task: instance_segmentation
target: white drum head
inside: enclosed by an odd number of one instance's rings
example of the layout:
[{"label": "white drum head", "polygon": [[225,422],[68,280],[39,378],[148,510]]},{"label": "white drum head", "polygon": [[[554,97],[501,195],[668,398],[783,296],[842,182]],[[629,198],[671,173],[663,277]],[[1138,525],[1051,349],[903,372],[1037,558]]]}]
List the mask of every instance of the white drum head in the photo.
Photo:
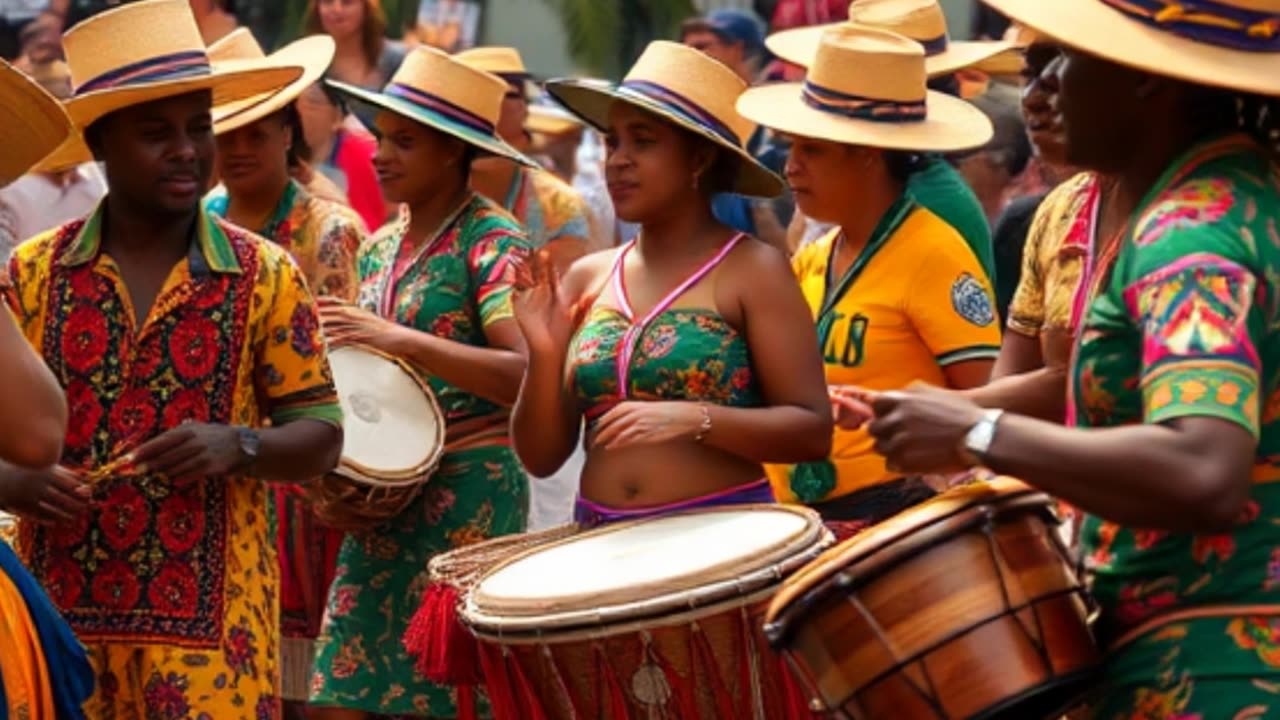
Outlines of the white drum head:
[{"label": "white drum head", "polygon": [[610,526],[529,551],[488,572],[470,593],[465,614],[476,627],[562,627],[580,621],[624,620],[629,615],[642,615],[664,607],[699,606],[756,590],[781,579],[780,567],[804,562],[818,552],[825,534],[818,516],[808,509],[766,505],[753,505],[680,514]]},{"label": "white drum head", "polygon": [[443,441],[443,422],[434,400],[405,368],[393,360],[357,347],[341,347],[330,351],[329,358],[343,413],[344,444],[341,467],[372,478],[398,479],[410,474],[421,473],[437,456]]}]

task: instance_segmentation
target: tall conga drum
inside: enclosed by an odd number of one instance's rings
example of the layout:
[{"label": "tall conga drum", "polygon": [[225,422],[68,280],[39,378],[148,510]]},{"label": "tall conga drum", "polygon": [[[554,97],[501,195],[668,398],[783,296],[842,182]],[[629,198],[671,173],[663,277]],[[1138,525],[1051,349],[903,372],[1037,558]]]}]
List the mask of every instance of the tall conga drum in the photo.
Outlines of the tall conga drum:
[{"label": "tall conga drum", "polygon": [[999,478],[950,490],[840,544],[787,580],[768,609],[765,631],[772,644],[787,656],[819,708],[837,718],[852,720],[1054,720],[1079,702],[1096,678],[1100,656],[1088,623],[1090,604],[1059,533],[1052,499],[1020,482]]},{"label": "tall conga drum", "polygon": [[563,720],[595,718],[647,720],[651,718],[772,720],[808,716],[806,697],[761,633],[763,613],[783,579],[833,542],[816,513],[802,508],[750,505],[683,513],[603,527],[541,546],[499,564],[481,577],[468,594],[461,616],[478,638],[485,684],[496,720]]}]

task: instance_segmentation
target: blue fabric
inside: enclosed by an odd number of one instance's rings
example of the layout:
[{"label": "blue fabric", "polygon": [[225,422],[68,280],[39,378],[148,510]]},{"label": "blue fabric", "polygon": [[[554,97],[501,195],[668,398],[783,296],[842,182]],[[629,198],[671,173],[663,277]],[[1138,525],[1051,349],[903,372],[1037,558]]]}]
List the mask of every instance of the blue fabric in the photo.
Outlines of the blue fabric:
[{"label": "blue fabric", "polygon": [[[94,689],[94,675],[85,650],[47,596],[7,543],[0,541],[0,571],[6,574],[14,584],[25,602],[39,638],[48,669],[57,712],[57,720],[84,720],[85,716],[81,707],[89,698]],[[0,690],[0,720],[7,717],[7,705]]]}]

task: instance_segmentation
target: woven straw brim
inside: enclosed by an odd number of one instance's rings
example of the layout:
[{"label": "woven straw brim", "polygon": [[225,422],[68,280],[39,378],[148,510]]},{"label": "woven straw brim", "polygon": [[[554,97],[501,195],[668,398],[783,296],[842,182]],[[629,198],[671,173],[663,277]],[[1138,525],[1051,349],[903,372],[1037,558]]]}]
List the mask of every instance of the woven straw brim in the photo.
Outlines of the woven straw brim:
[{"label": "woven straw brim", "polygon": [[1265,95],[1280,95],[1280,53],[1237,50],[1195,41],[1147,25],[1097,0],[1070,2],[1062,0],[983,0],[990,6],[1013,20],[1063,44],[1116,63],[1159,75],[1202,85]]},{"label": "woven straw brim", "polygon": [[56,173],[71,169],[95,159],[84,140],[81,131],[73,130],[71,135],[52,153],[39,162],[30,172],[37,173]]},{"label": "woven straw brim", "polygon": [[557,135],[584,128],[583,124],[579,118],[554,108],[550,109],[531,105],[525,124],[525,128],[528,132],[549,135]]},{"label": "woven straw brim", "polygon": [[302,76],[275,93],[267,93],[215,107],[213,113],[215,134],[222,134],[244,127],[273,114],[284,108],[295,100],[313,84],[321,79],[331,62],[333,55],[333,40],[327,36],[317,35],[296,41],[265,58],[256,61],[262,68],[302,67]]},{"label": "woven straw brim", "polygon": [[8,184],[29,171],[32,166],[61,146],[71,133],[71,122],[57,100],[23,74],[6,63],[0,62],[0,96],[4,97],[0,105],[0,147],[5,148],[0,154],[0,187]]},{"label": "woven straw brim", "polygon": [[782,193],[784,186],[782,179],[755,160],[744,148],[725,139],[706,127],[676,114],[660,103],[624,88],[578,80],[552,80],[546,84],[546,91],[573,113],[601,132],[607,132],[609,111],[614,102],[624,102],[652,113],[680,127],[691,131],[734,153],[741,161],[732,191],[739,194],[758,197],[775,197]]},{"label": "woven straw brim", "polygon": [[965,101],[931,90],[927,96],[927,119],[919,122],[885,122],[850,118],[818,110],[806,104],[802,97],[802,83],[786,83],[749,89],[739,99],[737,107],[742,115],[776,131],[799,136],[853,145],[895,150],[926,152],[951,152],[981,147],[990,141],[994,132],[991,122],[981,110]]},{"label": "woven straw brim", "polygon": [[538,167],[537,163],[497,137],[476,131],[445,116],[398,98],[336,81],[328,80],[327,84],[350,100],[380,110],[392,112],[464,141],[485,154],[506,158],[530,167]]},{"label": "woven straw brim", "polygon": [[[1001,70],[1008,66],[1010,54],[1017,60],[1020,50],[1012,43],[1002,41],[988,42],[962,42],[948,42],[947,50],[940,54],[925,57],[926,73],[931,77],[950,74],[963,69],[971,68],[991,72],[996,71],[987,67],[988,61],[998,61]],[[773,54],[787,62],[806,68],[813,64],[822,35],[829,30],[850,26],[849,21],[782,31],[766,37],[766,46]]]},{"label": "woven straw brim", "polygon": [[262,68],[252,61],[229,61],[213,65],[211,73],[203,76],[106,89],[71,98],[63,104],[76,127],[83,129],[105,116],[128,107],[205,90],[211,90],[215,107],[257,95],[275,92],[301,77],[302,69],[298,67]]}]

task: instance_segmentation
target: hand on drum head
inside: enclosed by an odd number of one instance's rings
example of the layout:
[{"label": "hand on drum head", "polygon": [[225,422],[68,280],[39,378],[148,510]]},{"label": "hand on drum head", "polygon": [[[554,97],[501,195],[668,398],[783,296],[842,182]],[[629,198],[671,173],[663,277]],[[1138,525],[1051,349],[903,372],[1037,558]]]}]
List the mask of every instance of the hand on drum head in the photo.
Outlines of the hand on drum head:
[{"label": "hand on drum head", "polygon": [[28,470],[5,464],[0,469],[0,506],[21,518],[46,525],[69,525],[88,511],[91,488],[83,478],[74,472],[60,466],[42,470]]},{"label": "hand on drum head", "polygon": [[878,395],[874,392],[856,386],[838,385],[829,387],[829,396],[832,408],[833,418],[837,426],[846,430],[858,430],[875,417],[871,404]]},{"label": "hand on drum head", "polygon": [[568,344],[573,330],[570,304],[564,296],[555,259],[549,248],[542,248],[525,258],[513,258],[514,272],[513,313],[530,351],[548,353],[562,351]]},{"label": "hand on drum head", "polygon": [[875,440],[875,450],[885,456],[892,472],[928,474],[960,472],[971,467],[960,450],[965,436],[982,418],[983,409],[957,393],[918,383],[903,391],[881,393],[872,404],[876,417],[867,428]]},{"label": "hand on drum head", "polygon": [[237,469],[246,459],[241,448],[239,431],[231,426],[200,423],[187,423],[170,430],[143,444],[130,454],[129,461],[142,472],[155,473],[179,482],[195,481],[212,476],[226,475]]},{"label": "hand on drum head", "polygon": [[318,302],[319,313],[325,338],[331,344],[347,345],[351,344],[368,346],[390,354],[395,354],[392,348],[394,337],[400,326],[362,309],[332,298],[320,298]]}]

